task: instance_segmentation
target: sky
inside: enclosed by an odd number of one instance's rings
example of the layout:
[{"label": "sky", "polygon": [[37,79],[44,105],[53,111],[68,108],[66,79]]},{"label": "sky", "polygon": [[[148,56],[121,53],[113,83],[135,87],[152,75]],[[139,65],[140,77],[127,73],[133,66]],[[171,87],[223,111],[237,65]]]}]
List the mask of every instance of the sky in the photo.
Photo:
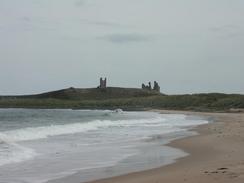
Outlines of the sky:
[{"label": "sky", "polygon": [[213,92],[240,93],[244,94],[244,7],[244,0],[118,0],[0,0],[0,95],[12,95],[31,94],[71,87],[88,88],[98,86],[100,77],[107,77],[109,86],[132,87],[141,87],[141,84],[156,80],[161,87],[161,92],[168,94],[199,93]]}]

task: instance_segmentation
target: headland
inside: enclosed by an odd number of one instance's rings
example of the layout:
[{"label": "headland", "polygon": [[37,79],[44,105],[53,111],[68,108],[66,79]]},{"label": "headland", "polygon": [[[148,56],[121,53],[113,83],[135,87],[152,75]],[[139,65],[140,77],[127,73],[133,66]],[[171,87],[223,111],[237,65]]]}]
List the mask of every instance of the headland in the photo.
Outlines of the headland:
[{"label": "headland", "polygon": [[143,110],[156,109],[179,110],[214,112],[240,112],[244,106],[244,95],[238,94],[210,93],[189,94],[177,95],[167,95],[160,91],[160,86],[155,80],[153,87],[149,81],[148,85],[142,84],[141,88],[133,88],[111,87],[107,87],[107,79],[100,78],[100,86],[93,88],[76,88],[72,87],[65,89],[30,95],[8,96],[0,96],[0,108],[58,108],[65,109],[63,108],[82,109],[115,109],[119,108],[125,110]]}]

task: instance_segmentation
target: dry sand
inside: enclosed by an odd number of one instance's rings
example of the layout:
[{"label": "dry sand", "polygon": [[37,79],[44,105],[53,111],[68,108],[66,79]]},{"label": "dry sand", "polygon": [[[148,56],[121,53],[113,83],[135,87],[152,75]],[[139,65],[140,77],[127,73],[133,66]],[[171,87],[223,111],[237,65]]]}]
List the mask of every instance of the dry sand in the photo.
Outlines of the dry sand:
[{"label": "dry sand", "polygon": [[244,113],[200,113],[176,111],[160,111],[164,113],[179,113],[212,117],[215,122],[197,127],[194,131],[198,131],[199,135],[174,141],[168,145],[171,146],[182,149],[190,154],[190,155],[177,161],[176,163],[159,168],[131,174],[101,180],[92,182],[93,183],[172,183],[244,183]]}]

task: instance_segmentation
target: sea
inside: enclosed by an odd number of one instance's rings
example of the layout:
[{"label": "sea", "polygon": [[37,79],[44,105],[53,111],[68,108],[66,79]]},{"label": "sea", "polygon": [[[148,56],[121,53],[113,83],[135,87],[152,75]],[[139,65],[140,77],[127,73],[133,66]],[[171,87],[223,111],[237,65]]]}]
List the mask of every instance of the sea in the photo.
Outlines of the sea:
[{"label": "sea", "polygon": [[177,159],[189,155],[183,151],[166,145],[173,140],[196,134],[191,129],[198,125],[209,123],[207,119],[179,114],[162,114],[155,112],[127,112],[120,110],[82,110],[60,109],[0,109],[0,183],[78,183],[120,175],[163,166],[175,162]]}]

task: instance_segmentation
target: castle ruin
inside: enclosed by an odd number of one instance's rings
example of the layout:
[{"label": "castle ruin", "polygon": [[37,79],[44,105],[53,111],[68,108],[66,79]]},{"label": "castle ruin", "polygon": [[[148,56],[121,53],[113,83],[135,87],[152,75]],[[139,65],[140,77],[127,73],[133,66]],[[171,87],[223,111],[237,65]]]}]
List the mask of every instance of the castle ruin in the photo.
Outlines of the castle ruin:
[{"label": "castle ruin", "polygon": [[[142,89],[145,90],[151,91],[160,92],[160,87],[158,83],[159,82],[154,81],[154,83],[153,88],[151,82],[148,82],[148,85],[145,85],[143,82],[142,86]],[[105,76],[104,80],[102,76],[100,79],[100,85],[96,88],[105,89],[107,88],[107,79]]]},{"label": "castle ruin", "polygon": [[148,85],[145,85],[143,82],[142,86],[142,89],[152,91],[160,92],[160,88],[159,84],[155,81],[154,80],[154,85],[152,89],[151,82],[148,83]]},{"label": "castle ruin", "polygon": [[100,85],[97,87],[103,89],[107,88],[107,78],[103,79],[101,76],[100,81]]}]

